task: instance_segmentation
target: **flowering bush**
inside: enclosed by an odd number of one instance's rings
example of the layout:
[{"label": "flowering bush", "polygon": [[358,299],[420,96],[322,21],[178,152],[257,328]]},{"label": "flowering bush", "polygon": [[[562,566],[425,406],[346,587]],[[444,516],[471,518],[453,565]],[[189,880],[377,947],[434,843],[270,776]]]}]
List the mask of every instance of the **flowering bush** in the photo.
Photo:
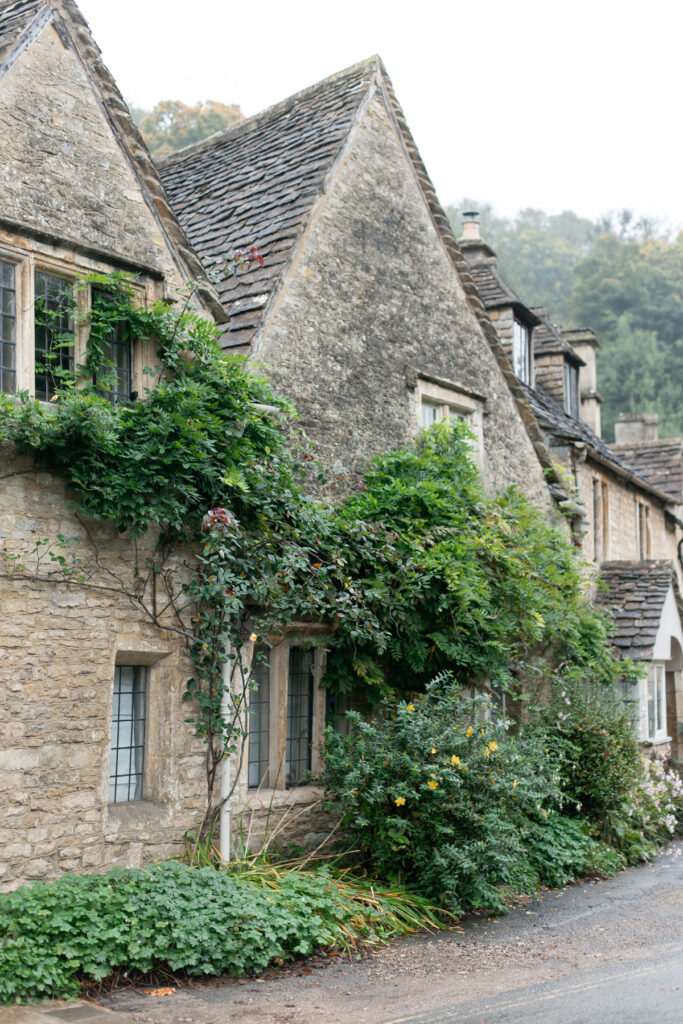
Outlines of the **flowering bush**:
[{"label": "flowering bush", "polygon": [[660,760],[644,760],[636,734],[631,711],[612,690],[566,679],[558,681],[550,705],[538,713],[536,727],[546,738],[546,744],[557,767],[566,814],[578,814],[589,820],[594,835],[605,840],[619,852],[625,864],[651,856],[657,844],[667,840],[675,831],[683,808],[683,786],[679,775]]},{"label": "flowering bush", "polygon": [[403,702],[372,721],[363,721],[358,714],[349,714],[350,731],[343,737],[328,731],[326,755],[328,803],[342,815],[345,834],[362,853],[371,870],[414,887],[458,913],[466,907],[504,910],[510,891],[531,891],[540,883],[557,884],[589,870],[613,871],[617,860],[578,823],[571,823],[559,839],[562,796],[557,760],[549,755],[541,734],[507,736],[507,722],[487,717],[487,698],[470,698],[444,673],[428,685],[426,693],[410,703]]}]

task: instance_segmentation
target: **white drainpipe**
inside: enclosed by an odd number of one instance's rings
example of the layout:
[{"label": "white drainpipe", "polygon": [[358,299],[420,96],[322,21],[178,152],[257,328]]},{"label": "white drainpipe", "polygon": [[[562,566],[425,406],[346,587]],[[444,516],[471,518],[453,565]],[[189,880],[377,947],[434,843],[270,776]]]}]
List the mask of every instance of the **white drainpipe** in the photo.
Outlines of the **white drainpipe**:
[{"label": "white drainpipe", "polygon": [[[220,793],[221,805],[219,820],[220,829],[219,846],[219,852],[222,859],[228,862],[231,858],[231,811],[229,797],[231,782],[232,756],[228,754],[223,759],[221,765]],[[221,715],[224,721],[229,721],[232,711],[231,693],[232,683],[233,661],[228,657],[232,653],[230,641],[226,637],[224,650],[225,660],[222,672],[223,691],[221,701]]]}]

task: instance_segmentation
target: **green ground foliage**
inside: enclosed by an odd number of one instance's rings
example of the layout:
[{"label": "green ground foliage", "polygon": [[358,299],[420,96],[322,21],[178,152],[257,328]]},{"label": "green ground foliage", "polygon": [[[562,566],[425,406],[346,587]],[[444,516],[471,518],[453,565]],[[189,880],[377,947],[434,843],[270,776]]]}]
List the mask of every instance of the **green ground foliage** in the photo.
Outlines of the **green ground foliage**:
[{"label": "green ground foliage", "polygon": [[151,973],[157,980],[174,973],[191,977],[230,975],[237,977],[321,948],[350,948],[358,942],[380,942],[423,926],[439,927],[439,921],[423,898],[393,891],[324,868],[297,870],[231,865],[230,870],[200,869],[169,860],[142,870],[114,870],[102,875],[65,876],[55,882],[24,887],[0,897],[0,1004],[78,996],[81,982]]}]

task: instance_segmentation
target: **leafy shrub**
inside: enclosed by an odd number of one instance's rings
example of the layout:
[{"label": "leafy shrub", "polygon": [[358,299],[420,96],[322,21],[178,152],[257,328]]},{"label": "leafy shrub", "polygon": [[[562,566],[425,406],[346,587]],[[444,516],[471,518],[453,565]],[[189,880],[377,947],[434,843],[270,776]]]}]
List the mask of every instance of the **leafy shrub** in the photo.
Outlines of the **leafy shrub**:
[{"label": "leafy shrub", "polygon": [[614,871],[614,858],[584,832],[570,824],[564,828],[572,843],[564,847],[558,813],[562,800],[556,759],[549,756],[541,735],[506,737],[504,724],[482,720],[485,698],[469,698],[445,675],[428,685],[426,694],[409,703],[404,702],[369,722],[350,712],[350,731],[343,737],[328,731],[326,753],[328,802],[342,815],[345,834],[362,851],[372,871],[411,886],[457,913],[468,907],[504,910],[510,891],[532,891],[541,882],[556,884],[586,870]]},{"label": "leafy shrub", "polygon": [[315,948],[348,944],[354,940],[379,941],[426,924],[439,926],[426,902],[402,893],[385,893],[360,880],[338,877],[330,869],[299,871],[255,870],[223,872],[210,868],[195,869],[171,860],[144,870],[114,870],[103,875],[63,877],[55,882],[24,887],[0,898],[0,1003],[77,996],[80,979],[104,979],[115,970],[147,972],[165,968],[192,976],[238,975],[263,969],[274,960],[309,953]]},{"label": "leafy shrub", "polygon": [[593,833],[606,841],[621,853],[624,862],[632,863],[651,855],[657,845],[674,834],[682,803],[680,775],[659,761],[644,760],[634,727],[632,713],[613,690],[591,686],[584,682],[565,681],[558,685],[548,707],[539,712],[537,723],[546,738],[546,744],[557,764],[566,814],[576,813],[589,820]]}]

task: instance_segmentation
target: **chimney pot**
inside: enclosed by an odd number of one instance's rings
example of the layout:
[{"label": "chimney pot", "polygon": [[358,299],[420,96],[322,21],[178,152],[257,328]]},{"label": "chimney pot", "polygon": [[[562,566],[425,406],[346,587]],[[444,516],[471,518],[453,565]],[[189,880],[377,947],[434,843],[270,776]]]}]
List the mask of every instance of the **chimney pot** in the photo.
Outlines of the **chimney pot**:
[{"label": "chimney pot", "polygon": [[480,239],[479,211],[463,211],[463,238],[467,240],[473,240]]}]

